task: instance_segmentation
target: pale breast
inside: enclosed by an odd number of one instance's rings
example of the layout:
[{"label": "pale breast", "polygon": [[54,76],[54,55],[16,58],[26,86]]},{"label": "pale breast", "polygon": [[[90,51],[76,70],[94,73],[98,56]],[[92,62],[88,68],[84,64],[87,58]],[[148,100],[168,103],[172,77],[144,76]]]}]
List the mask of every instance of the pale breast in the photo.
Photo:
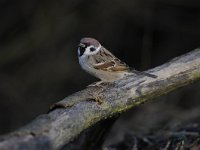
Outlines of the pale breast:
[{"label": "pale breast", "polygon": [[97,73],[96,73],[95,69],[94,69],[92,64],[94,63],[92,59],[91,60],[91,56],[81,56],[83,57],[79,57],[79,64],[81,65],[82,69],[96,77],[97,77]]},{"label": "pale breast", "polygon": [[96,77],[105,82],[112,82],[118,80],[122,78],[129,73],[125,72],[114,72],[99,70],[94,68],[93,65],[95,62],[94,58],[93,58],[90,56],[84,56],[79,58],[79,64],[81,65],[82,69],[83,69],[90,74]]}]

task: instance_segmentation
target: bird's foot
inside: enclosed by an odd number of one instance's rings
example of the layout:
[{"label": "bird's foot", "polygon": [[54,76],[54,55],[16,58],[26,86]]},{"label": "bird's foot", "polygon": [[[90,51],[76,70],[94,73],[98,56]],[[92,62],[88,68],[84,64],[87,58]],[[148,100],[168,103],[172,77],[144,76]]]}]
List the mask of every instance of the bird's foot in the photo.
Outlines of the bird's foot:
[{"label": "bird's foot", "polygon": [[101,105],[103,102],[103,98],[102,98],[99,96],[97,96],[93,95],[93,98],[88,99],[94,101],[98,104]]},{"label": "bird's foot", "polygon": [[102,88],[106,85],[110,83],[107,82],[99,81],[100,82],[95,82],[87,86],[88,87],[98,87]]}]

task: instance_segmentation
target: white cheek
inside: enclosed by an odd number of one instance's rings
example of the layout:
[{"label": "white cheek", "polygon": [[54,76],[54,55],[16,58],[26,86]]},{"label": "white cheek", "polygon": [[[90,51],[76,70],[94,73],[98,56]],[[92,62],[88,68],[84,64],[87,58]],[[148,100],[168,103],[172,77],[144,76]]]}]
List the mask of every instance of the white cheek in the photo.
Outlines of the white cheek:
[{"label": "white cheek", "polygon": [[94,47],[92,46],[87,47],[84,53],[86,55],[91,55],[95,54],[100,50],[101,46],[100,44],[96,49],[96,50],[92,52],[91,53],[90,48]]},{"label": "white cheek", "polygon": [[91,46],[90,46],[86,48],[84,53],[85,55],[89,55],[93,53],[91,52],[90,51]]}]

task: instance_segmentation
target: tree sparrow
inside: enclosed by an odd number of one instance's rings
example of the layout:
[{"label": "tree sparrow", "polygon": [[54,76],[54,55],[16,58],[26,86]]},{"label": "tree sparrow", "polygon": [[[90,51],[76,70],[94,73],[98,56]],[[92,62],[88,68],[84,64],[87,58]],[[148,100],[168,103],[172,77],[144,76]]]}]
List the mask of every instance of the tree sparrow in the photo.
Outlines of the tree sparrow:
[{"label": "tree sparrow", "polygon": [[82,38],[79,45],[78,46],[78,53],[79,63],[83,69],[92,75],[98,78],[103,82],[113,82],[117,80],[121,79],[125,76],[134,74],[138,74],[147,76],[152,78],[156,78],[158,76],[144,72],[142,72],[132,69],[125,63],[116,57],[99,43],[96,39],[87,37],[86,38]]}]

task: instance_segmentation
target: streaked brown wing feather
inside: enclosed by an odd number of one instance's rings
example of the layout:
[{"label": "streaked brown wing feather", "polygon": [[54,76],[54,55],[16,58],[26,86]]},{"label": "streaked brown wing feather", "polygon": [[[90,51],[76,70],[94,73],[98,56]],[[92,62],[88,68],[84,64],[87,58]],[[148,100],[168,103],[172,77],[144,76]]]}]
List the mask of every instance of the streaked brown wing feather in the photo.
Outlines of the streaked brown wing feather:
[{"label": "streaked brown wing feather", "polygon": [[96,57],[93,57],[93,61],[92,65],[95,69],[100,70],[112,72],[123,72],[123,71],[135,73],[135,74],[147,76],[152,78],[156,78],[158,76],[144,72],[141,72],[129,67],[126,63],[122,62],[121,60],[116,57],[106,49],[103,46],[100,52],[99,50],[99,53],[94,56]]},{"label": "streaked brown wing feather", "polygon": [[115,63],[112,61],[110,62],[100,63],[95,65],[94,68],[99,70],[103,70],[107,71],[108,68],[113,67],[114,67]]},{"label": "streaked brown wing feather", "polygon": [[119,60],[118,61],[114,60],[116,61],[104,62],[106,63],[96,64],[94,67],[95,69],[107,71],[128,71],[129,69],[129,67],[124,63]]},{"label": "streaked brown wing feather", "polygon": [[114,61],[115,62],[115,66],[112,68],[110,69],[113,71],[129,71],[130,69],[128,65],[117,58],[115,58]]},{"label": "streaked brown wing feather", "polygon": [[[102,47],[102,50],[97,54],[100,54],[96,56],[95,60],[96,62],[100,62],[102,63],[98,63],[94,65],[94,68],[99,70],[110,71],[117,71],[115,72],[122,71],[129,71],[130,69],[127,64],[121,61],[106,49]],[[101,57],[96,57],[99,56]]]}]

